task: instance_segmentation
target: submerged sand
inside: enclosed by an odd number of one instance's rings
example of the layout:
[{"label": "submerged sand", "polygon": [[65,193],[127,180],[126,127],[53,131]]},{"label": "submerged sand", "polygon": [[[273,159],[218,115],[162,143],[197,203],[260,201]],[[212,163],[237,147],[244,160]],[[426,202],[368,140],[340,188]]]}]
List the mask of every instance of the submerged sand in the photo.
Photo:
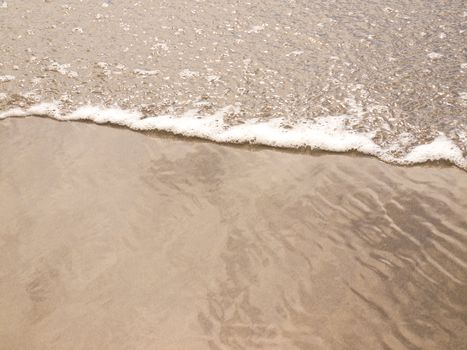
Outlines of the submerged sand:
[{"label": "submerged sand", "polygon": [[3,120],[0,124],[0,349],[426,349],[460,349],[467,344],[467,174],[457,168],[440,166],[395,167],[370,158],[341,155],[313,155],[250,147],[234,147],[80,123],[59,122],[37,118]]}]

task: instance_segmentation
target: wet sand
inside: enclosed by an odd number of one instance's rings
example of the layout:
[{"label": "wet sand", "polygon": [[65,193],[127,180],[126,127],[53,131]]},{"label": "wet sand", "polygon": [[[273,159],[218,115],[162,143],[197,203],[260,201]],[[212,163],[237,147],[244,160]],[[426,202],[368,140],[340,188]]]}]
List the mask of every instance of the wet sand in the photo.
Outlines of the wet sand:
[{"label": "wet sand", "polygon": [[59,122],[38,118],[4,120],[0,124],[0,349],[430,349],[463,349],[467,343],[467,174],[460,169],[441,166],[394,167],[371,158],[329,154],[314,155],[251,147],[234,147],[80,123]]}]

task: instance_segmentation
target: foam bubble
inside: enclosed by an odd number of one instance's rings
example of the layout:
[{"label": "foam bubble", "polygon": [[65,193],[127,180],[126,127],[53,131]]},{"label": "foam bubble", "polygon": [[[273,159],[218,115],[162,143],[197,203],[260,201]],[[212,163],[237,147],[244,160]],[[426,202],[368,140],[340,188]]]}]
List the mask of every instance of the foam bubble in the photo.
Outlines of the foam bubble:
[{"label": "foam bubble", "polygon": [[16,79],[16,77],[11,75],[2,75],[4,76],[0,76],[0,83],[4,82],[8,82]]},{"label": "foam bubble", "polygon": [[56,72],[62,74],[60,75],[65,75],[69,77],[74,78],[78,76],[78,73],[74,71],[69,70],[69,69],[71,65],[69,64],[61,64],[57,62],[54,61],[44,69],[47,71]]},{"label": "foam bubble", "polygon": [[427,55],[430,59],[434,60],[442,58],[443,56],[442,54],[435,52],[431,52]]},{"label": "foam bubble", "polygon": [[133,72],[138,75],[143,76],[147,76],[156,75],[160,73],[160,71],[158,70],[152,70],[138,69],[134,69]]},{"label": "foam bubble", "polygon": [[183,69],[179,74],[180,77],[186,79],[194,77],[199,76],[199,72],[195,71],[192,71],[188,69]]}]

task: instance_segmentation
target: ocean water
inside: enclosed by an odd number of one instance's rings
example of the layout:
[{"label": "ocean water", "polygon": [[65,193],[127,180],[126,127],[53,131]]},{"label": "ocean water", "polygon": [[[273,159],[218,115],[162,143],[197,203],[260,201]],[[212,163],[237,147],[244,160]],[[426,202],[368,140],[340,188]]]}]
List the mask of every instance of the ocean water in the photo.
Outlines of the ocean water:
[{"label": "ocean water", "polygon": [[284,148],[315,149],[340,152],[355,151],[375,156],[389,163],[408,164],[444,160],[467,170],[467,75],[466,38],[467,9],[463,1],[310,1],[281,0],[245,1],[77,1],[21,1],[7,0],[0,7],[0,119],[12,117],[44,116],[62,120],[89,120],[101,124],[116,124],[137,130],[158,130],[225,143],[252,143]]}]

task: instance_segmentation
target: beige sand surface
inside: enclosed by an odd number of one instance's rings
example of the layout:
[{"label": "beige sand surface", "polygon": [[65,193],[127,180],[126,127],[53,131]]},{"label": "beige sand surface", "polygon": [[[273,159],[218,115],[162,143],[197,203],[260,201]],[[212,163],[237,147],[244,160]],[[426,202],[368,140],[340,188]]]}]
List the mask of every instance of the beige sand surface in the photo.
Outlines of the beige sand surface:
[{"label": "beige sand surface", "polygon": [[0,133],[0,349],[188,349],[461,349],[467,342],[467,174],[459,169],[444,166],[394,167],[369,158],[346,155],[314,155],[251,147],[234,147],[81,123],[58,122],[39,118],[1,120]]}]

